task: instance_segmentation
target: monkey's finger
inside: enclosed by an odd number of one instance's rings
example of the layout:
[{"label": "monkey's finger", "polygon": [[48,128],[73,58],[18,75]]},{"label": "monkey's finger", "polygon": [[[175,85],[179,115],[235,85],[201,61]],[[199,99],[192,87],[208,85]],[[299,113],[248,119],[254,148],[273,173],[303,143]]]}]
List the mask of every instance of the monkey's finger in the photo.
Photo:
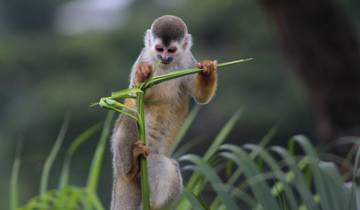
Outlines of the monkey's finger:
[{"label": "monkey's finger", "polygon": [[140,155],[142,155],[146,158],[149,154],[149,150],[147,146],[145,145],[143,141],[138,140],[138,141],[134,143],[133,154],[133,156],[137,158],[138,159]]},{"label": "monkey's finger", "polygon": [[202,69],[204,68],[204,65],[200,62],[199,61],[196,65],[197,68]]},{"label": "monkey's finger", "polygon": [[145,158],[147,158],[149,154],[149,152],[147,148],[148,147],[144,148],[144,150],[142,154]]},{"label": "monkey's finger", "polygon": [[145,65],[142,69],[142,73],[145,78],[149,78],[151,76],[152,72],[152,66],[148,65],[146,67]]}]

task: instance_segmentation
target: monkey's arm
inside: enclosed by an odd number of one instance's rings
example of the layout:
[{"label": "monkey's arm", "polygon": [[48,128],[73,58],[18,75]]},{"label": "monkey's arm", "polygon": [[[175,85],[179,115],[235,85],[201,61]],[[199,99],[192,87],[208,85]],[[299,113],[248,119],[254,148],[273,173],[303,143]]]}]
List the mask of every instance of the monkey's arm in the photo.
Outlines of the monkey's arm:
[{"label": "monkey's arm", "polygon": [[204,70],[203,71],[195,75],[191,75],[191,79],[186,82],[186,85],[190,95],[194,98],[197,103],[201,104],[205,104],[209,102],[214,95],[216,90],[217,84],[217,61],[204,60],[195,65],[200,68]]},{"label": "monkey's arm", "polygon": [[[140,56],[133,66],[132,69],[130,77],[130,87],[138,86],[151,76],[153,73],[153,67],[150,63],[142,61],[141,57]],[[154,97],[154,94],[151,88],[147,90],[144,97],[146,101],[147,100],[150,99]]]},{"label": "monkey's arm", "polygon": [[148,78],[150,77],[153,71],[153,66],[149,63],[144,60],[145,49],[143,49],[135,62],[132,67],[130,75],[130,87],[133,87],[138,85],[142,83]]}]

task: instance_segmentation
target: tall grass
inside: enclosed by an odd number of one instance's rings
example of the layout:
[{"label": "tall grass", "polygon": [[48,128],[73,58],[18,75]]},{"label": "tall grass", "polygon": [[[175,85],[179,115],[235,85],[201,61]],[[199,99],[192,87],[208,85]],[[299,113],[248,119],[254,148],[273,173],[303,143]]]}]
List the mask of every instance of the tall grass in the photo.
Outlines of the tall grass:
[{"label": "tall grass", "polygon": [[58,154],[59,148],[61,147],[69,120],[68,118],[65,119],[57,139],[44,164],[43,171],[40,182],[40,194],[32,198],[23,205],[18,205],[18,184],[20,161],[19,153],[17,152],[11,176],[10,193],[10,210],[55,210],[59,209],[74,210],[78,209],[95,210],[105,210],[105,209],[97,194],[97,185],[99,178],[103,156],[107,143],[112,124],[112,120],[114,113],[110,112],[107,116],[101,132],[101,135],[92,160],[87,183],[85,186],[74,186],[69,184],[69,179],[71,160],[73,155],[77,149],[99,130],[99,124],[94,125],[74,139],[67,152],[61,173],[58,188],[49,190],[47,187],[47,182],[52,165]]},{"label": "tall grass", "polygon": [[[359,171],[359,165],[360,149],[351,157],[352,163],[352,179],[347,182],[335,163],[321,160],[320,155],[315,148],[305,136],[297,135],[288,140],[288,147],[270,146],[270,140],[276,131],[276,127],[270,130],[258,144],[250,144],[238,145],[226,143],[227,137],[240,118],[242,111],[235,113],[218,133],[206,152],[202,155],[188,154],[181,155],[178,159],[182,165],[182,169],[192,171],[190,178],[184,181],[185,189],[178,203],[174,204],[170,209],[231,210],[241,209],[266,210],[354,210],[358,209],[357,200],[357,182]],[[74,139],[67,152],[57,189],[48,189],[40,195],[36,195],[24,204],[18,204],[17,185],[21,159],[18,147],[13,167],[10,185],[10,210],[58,210],[62,209],[71,210],[80,209],[93,210],[104,210],[105,206],[97,194],[97,186],[103,157],[109,136],[113,114],[109,113],[102,128],[98,145],[95,149],[95,154],[89,172],[88,181],[85,186],[74,186],[69,184],[71,159],[77,148],[83,144],[100,130],[100,125],[94,125]],[[198,112],[196,107],[190,115],[177,139],[180,146],[184,135]],[[350,143],[359,144],[355,140]],[[54,146],[58,146],[56,140]],[[213,196],[209,199],[209,193]]]}]

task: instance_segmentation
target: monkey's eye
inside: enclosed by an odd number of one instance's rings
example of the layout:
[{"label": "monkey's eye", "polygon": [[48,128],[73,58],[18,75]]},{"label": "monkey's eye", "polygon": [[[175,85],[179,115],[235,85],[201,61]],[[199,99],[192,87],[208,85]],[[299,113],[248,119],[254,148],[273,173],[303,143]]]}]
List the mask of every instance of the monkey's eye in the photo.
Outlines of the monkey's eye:
[{"label": "monkey's eye", "polygon": [[156,51],[161,52],[165,51],[163,50],[165,49],[159,46],[157,46],[155,47]]},{"label": "monkey's eye", "polygon": [[170,53],[175,53],[177,50],[177,48],[175,47],[171,48],[169,48],[168,51]]}]

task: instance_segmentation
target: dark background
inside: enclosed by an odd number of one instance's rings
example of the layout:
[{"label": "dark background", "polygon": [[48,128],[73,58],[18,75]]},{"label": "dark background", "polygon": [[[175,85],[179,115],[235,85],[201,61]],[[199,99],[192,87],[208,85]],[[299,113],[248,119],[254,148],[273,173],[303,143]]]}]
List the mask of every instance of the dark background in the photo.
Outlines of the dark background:
[{"label": "dark background", "polygon": [[[316,142],[323,139],[328,140],[332,135],[322,133],[323,114],[317,103],[323,99],[311,90],[324,84],[315,78],[309,87],[308,79],[319,71],[319,78],[327,77],[324,72],[311,65],[300,65],[304,63],[317,63],[310,58],[318,59],[317,55],[333,51],[327,50],[306,54],[310,59],[298,61],[296,52],[307,51],[289,43],[300,43],[304,40],[314,49],[322,49],[323,45],[317,44],[319,40],[351,34],[357,39],[360,26],[360,2],[355,0],[321,1],[317,4],[306,0],[303,8],[289,3],[282,8],[270,5],[284,5],[284,1],[218,0],[199,1],[181,0],[79,0],[75,1],[55,0],[24,1],[20,0],[0,0],[0,115],[0,209],[7,209],[10,173],[17,142],[23,139],[22,163],[19,188],[21,204],[37,193],[43,163],[55,139],[67,112],[71,113],[71,121],[60,156],[55,163],[49,185],[55,188],[64,151],[72,140],[85,129],[105,119],[106,111],[99,108],[90,108],[89,104],[108,94],[112,91],[127,87],[130,68],[142,48],[144,32],[156,17],[166,14],[179,15],[187,23],[194,40],[193,53],[197,59],[216,59],[220,62],[248,57],[256,58],[252,61],[219,71],[219,84],[217,94],[209,105],[203,107],[185,140],[201,139],[208,144],[228,118],[238,109],[244,109],[243,115],[228,141],[240,144],[259,141],[272,126],[279,125],[279,129],[272,144],[285,144],[292,135],[303,133]],[[73,184],[83,186],[98,135],[76,153],[71,178]],[[99,191],[105,204],[109,203],[111,180],[111,157],[109,149],[105,158]],[[329,8],[341,13],[340,24],[347,22],[351,30],[332,27],[332,18],[337,19],[338,13],[321,12],[329,2],[334,6]],[[351,99],[359,97],[358,89],[344,89]],[[317,60],[322,64],[331,65],[336,56]],[[332,28],[316,38],[316,31],[328,25]],[[335,39],[326,44],[333,46],[334,56],[339,50]],[[356,65],[349,61],[350,69],[360,70]],[[344,37],[340,46],[345,46],[349,39]],[[352,101],[343,104],[357,108]],[[306,24],[311,22],[317,23],[309,29]],[[356,73],[352,82],[360,82]],[[299,35],[291,40],[289,34]],[[308,33],[303,35],[301,26]],[[201,148],[194,152],[201,152],[206,148]],[[355,42],[349,48],[359,44]]]}]

